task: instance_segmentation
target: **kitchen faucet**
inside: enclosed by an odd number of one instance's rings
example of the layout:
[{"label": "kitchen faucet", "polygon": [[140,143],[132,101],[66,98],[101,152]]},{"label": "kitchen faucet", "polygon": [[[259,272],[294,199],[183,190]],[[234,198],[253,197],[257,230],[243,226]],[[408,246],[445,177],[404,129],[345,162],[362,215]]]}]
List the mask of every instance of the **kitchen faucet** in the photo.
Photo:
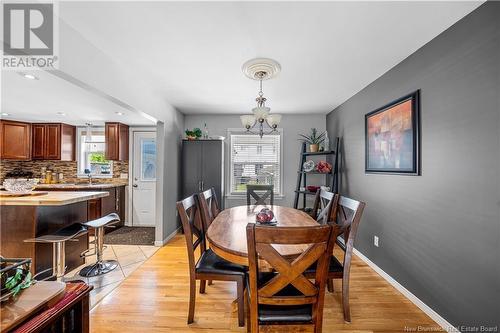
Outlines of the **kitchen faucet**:
[{"label": "kitchen faucet", "polygon": [[92,176],[91,171],[90,169],[86,169],[85,168],[84,173],[87,174],[88,180],[88,184],[91,185],[92,185]]}]

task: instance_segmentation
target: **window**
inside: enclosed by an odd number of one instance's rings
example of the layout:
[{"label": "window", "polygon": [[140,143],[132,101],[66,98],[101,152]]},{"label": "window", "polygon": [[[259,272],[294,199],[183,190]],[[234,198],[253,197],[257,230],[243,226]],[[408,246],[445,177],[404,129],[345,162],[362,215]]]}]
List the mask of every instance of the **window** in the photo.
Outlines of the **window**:
[{"label": "window", "polygon": [[77,159],[78,177],[87,177],[86,169],[90,170],[90,174],[95,177],[109,178],[112,177],[113,167],[113,162],[105,159],[105,132],[104,128],[92,127],[91,139],[90,143],[87,138],[87,128],[78,128],[77,135]]},{"label": "window", "polygon": [[140,173],[141,177],[141,181],[156,181],[156,142],[155,138],[140,138],[141,152],[141,171]]},{"label": "window", "polygon": [[245,134],[241,133],[229,133],[230,141],[230,194],[241,194],[246,193],[246,184],[257,184],[274,185],[274,190],[277,195],[281,195],[282,172],[281,167],[281,131],[279,134],[265,135],[261,138],[257,135],[251,134]]}]

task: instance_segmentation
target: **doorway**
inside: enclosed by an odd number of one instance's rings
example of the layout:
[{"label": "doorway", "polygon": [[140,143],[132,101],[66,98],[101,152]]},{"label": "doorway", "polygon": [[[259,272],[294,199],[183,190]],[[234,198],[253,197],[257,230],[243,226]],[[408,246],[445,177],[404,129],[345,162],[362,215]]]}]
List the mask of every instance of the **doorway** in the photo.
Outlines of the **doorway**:
[{"label": "doorway", "polygon": [[156,132],[144,131],[133,131],[133,138],[132,189],[132,201],[131,224],[135,227],[155,227],[156,221],[155,222],[156,172],[157,148],[156,141]]}]

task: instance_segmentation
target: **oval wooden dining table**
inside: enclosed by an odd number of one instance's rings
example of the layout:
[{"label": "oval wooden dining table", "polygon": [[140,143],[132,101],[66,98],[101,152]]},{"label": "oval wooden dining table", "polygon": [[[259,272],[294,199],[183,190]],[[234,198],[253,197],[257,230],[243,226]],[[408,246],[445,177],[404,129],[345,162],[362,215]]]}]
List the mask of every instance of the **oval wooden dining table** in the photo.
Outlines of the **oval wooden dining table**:
[{"label": "oval wooden dining table", "polygon": [[[255,216],[262,208],[266,207],[272,210],[278,223],[277,226],[297,227],[304,226],[313,226],[318,224],[311,216],[302,211],[292,208],[274,205],[272,206],[239,206],[223,210],[212,222],[208,229],[207,234],[210,248],[219,256],[231,262],[242,265],[248,266],[247,240],[246,237],[246,227],[248,223],[255,223]],[[308,245],[273,245],[280,254],[285,257],[293,258],[303,253]]]}]

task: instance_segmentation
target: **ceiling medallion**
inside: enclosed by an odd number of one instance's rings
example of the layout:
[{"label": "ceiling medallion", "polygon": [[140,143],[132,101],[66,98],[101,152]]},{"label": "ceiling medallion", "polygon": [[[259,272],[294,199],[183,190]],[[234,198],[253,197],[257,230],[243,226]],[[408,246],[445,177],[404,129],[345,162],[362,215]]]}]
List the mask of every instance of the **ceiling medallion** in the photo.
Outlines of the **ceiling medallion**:
[{"label": "ceiling medallion", "polygon": [[[276,61],[272,59],[266,58],[256,58],[248,61],[243,64],[242,69],[243,73],[249,78],[255,80],[267,80],[272,78],[276,76],[280,73],[281,69],[280,64]],[[266,75],[262,79],[259,75],[263,73]]]},{"label": "ceiling medallion", "polygon": [[[248,78],[259,81],[259,91],[256,100],[258,106],[252,109],[253,114],[240,116],[242,124],[246,129],[247,133],[259,134],[261,138],[265,134],[270,134],[277,131],[277,128],[281,120],[281,115],[277,114],[269,114],[271,109],[265,105],[266,100],[262,88],[262,82],[274,77],[281,71],[281,67],[277,61],[266,58],[257,58],[248,61],[243,64],[242,69],[244,73]],[[254,131],[250,130],[255,127],[259,127]],[[264,125],[268,128],[267,132],[264,128]]]}]

